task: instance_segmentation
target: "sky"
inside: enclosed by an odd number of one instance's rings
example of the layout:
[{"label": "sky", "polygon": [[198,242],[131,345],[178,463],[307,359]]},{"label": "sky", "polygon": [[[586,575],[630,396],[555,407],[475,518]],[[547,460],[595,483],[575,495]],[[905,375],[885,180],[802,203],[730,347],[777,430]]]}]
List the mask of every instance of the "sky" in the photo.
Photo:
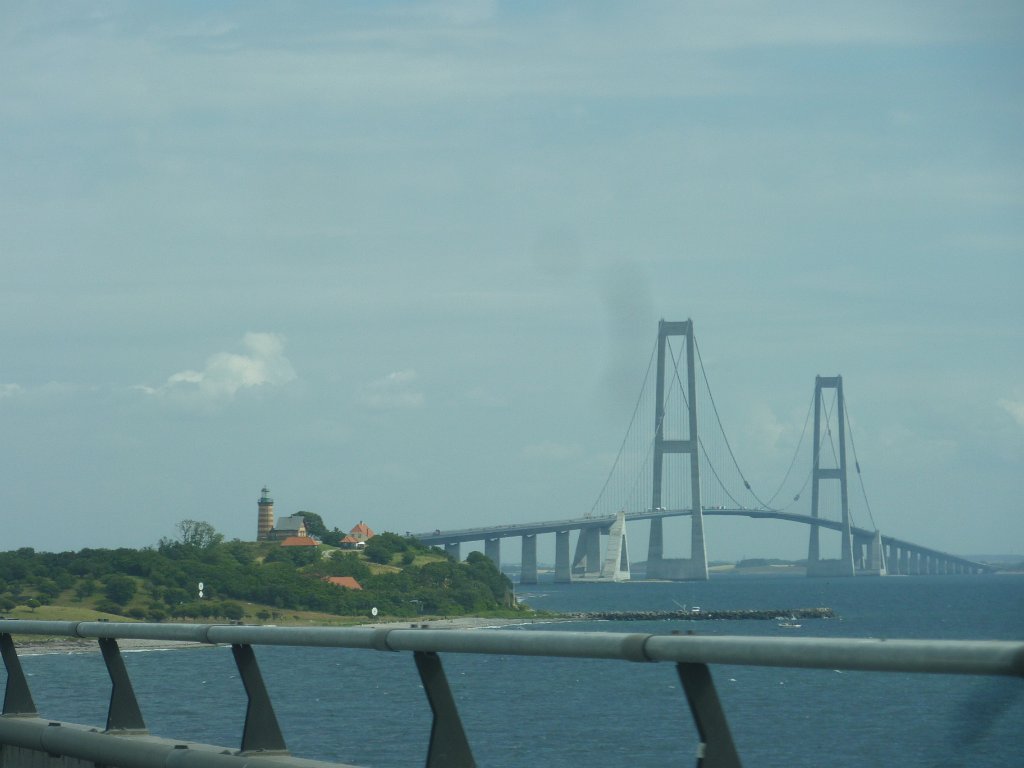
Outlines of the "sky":
[{"label": "sky", "polygon": [[[153,546],[183,519],[207,520],[228,538],[254,539],[257,497],[268,484],[280,516],[308,509],[345,531],[360,521],[397,533],[582,516],[599,494],[628,425],[661,319],[691,319],[731,447],[757,487],[776,485],[793,455],[817,376],[841,374],[874,519],[883,533],[956,554],[1024,553],[1024,8],[1018,2],[393,2],[105,2],[29,3],[0,0],[0,460],[4,514],[0,550]],[[708,521],[708,558],[805,557],[807,529],[791,523]],[[646,527],[630,532],[634,560],[645,557]]]}]

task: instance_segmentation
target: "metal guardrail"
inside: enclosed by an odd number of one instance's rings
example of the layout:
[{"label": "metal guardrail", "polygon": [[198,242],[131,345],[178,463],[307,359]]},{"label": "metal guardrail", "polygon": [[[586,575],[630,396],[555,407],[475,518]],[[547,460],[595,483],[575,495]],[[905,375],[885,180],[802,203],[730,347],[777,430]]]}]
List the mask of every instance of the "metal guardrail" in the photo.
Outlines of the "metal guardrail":
[{"label": "metal guardrail", "polygon": [[[265,768],[321,768],[330,764],[289,756],[253,651],[253,645],[334,647],[412,653],[434,717],[426,760],[427,768],[476,766],[438,653],[464,653],[581,658],[674,663],[700,737],[696,764],[708,768],[730,768],[741,765],[707,665],[719,664],[890,672],[1010,676],[1024,677],[1024,642],[996,641],[717,637],[566,631],[461,630],[387,627],[379,628],[303,628],[197,624],[166,624],[0,620],[0,645],[7,676],[0,730],[0,744],[56,755],[63,755],[119,768],[245,768],[255,755]],[[249,700],[240,749],[236,753],[208,745],[184,743],[149,737],[117,645],[117,639],[180,641],[230,645]],[[44,635],[97,639],[113,684],[105,732],[39,719],[13,641],[13,635]]]}]

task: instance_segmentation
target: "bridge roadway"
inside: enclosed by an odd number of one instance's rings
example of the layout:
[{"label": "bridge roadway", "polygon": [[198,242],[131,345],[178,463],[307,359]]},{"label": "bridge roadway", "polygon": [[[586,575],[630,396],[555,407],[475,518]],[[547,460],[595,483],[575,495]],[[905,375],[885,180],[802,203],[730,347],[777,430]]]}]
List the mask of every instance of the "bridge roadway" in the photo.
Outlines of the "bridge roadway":
[{"label": "bridge roadway", "polygon": [[[609,515],[461,529],[411,534],[424,544],[443,547],[458,558],[461,542],[484,541],[486,554],[500,566],[499,543],[502,538],[522,537],[523,541],[524,578],[529,579],[532,575],[526,572],[533,557],[532,579],[522,583],[536,583],[535,551],[537,535],[555,533],[560,539],[572,530],[587,531],[593,534],[607,533],[616,516]],[[981,573],[994,571],[991,566],[890,536],[880,535],[888,574],[913,574]],[[842,531],[841,521],[813,517],[809,515],[768,509],[704,507],[704,516],[740,516],[755,519],[775,519]],[[690,509],[650,509],[639,512],[625,512],[626,522],[693,515]],[[856,548],[861,550],[860,563],[865,563],[863,553],[875,539],[876,531],[852,526],[851,531]],[[556,562],[556,580],[567,580],[568,564]],[[568,546],[556,546],[556,561],[563,558]],[[596,575],[592,562],[587,575]]]}]

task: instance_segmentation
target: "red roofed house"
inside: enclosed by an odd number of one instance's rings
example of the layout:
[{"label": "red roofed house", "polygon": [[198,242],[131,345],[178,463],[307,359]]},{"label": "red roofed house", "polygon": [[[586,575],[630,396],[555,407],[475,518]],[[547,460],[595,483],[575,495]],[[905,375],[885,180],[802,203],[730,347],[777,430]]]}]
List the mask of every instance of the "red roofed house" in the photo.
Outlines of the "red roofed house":
[{"label": "red roofed house", "polygon": [[373,537],[375,534],[364,522],[360,521],[356,526],[352,528],[349,534],[358,541],[365,541]]},{"label": "red roofed house", "polygon": [[364,522],[360,521],[340,542],[340,547],[347,549],[361,549],[365,547],[368,540],[376,535]]},{"label": "red roofed house", "polygon": [[356,579],[350,576],[331,576],[329,577],[324,577],[324,581],[343,588],[357,590],[361,590],[363,589]]},{"label": "red roofed house", "polygon": [[285,547],[308,546],[317,546],[317,542],[313,539],[307,536],[289,536],[281,541],[280,546]]}]

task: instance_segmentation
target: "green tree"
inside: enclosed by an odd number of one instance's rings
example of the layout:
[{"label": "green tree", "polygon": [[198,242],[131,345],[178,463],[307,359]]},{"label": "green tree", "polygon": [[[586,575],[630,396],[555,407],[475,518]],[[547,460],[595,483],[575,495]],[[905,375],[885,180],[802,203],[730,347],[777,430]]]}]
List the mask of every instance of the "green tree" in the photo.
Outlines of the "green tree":
[{"label": "green tree", "polygon": [[137,588],[135,580],[127,576],[119,575],[112,575],[105,578],[104,583],[104,593],[107,599],[118,604],[123,605],[129,602],[135,595]]},{"label": "green tree", "polygon": [[312,512],[304,511],[300,511],[295,514],[304,518],[306,530],[309,535],[315,536],[323,541],[324,537],[329,533],[320,515]]},{"label": "green tree", "polygon": [[177,525],[180,535],[181,543],[186,546],[201,550],[206,550],[220,543],[223,539],[223,535],[217,532],[213,526],[206,522],[187,519],[180,521]]},{"label": "green tree", "polygon": [[376,535],[367,542],[364,552],[367,558],[373,562],[384,564],[390,563],[394,555],[409,550],[411,546],[415,545],[414,541],[389,532],[385,532]]},{"label": "green tree", "polygon": [[118,615],[122,615],[124,610],[123,606],[106,598],[103,598],[96,602],[95,610],[100,612]]}]

